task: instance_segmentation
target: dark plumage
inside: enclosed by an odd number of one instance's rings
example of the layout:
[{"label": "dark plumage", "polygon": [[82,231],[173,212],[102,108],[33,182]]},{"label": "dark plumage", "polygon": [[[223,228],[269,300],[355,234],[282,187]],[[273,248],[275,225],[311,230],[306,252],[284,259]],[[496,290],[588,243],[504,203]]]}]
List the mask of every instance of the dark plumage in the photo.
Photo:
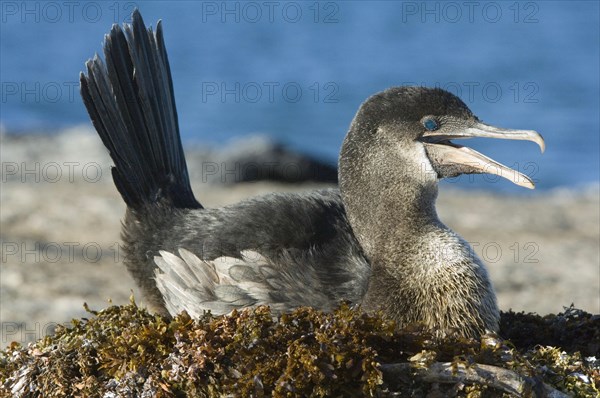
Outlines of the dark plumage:
[{"label": "dark plumage", "polygon": [[[362,305],[368,311],[381,309],[401,326],[420,321],[440,334],[454,332],[471,337],[498,328],[498,312],[494,292],[482,262],[476,258],[467,243],[440,222],[435,211],[438,179],[463,173],[491,172],[483,166],[496,165],[495,175],[511,170],[474,151],[451,143],[449,139],[476,136],[532,140],[543,146],[543,139],[535,132],[497,129],[480,122],[459,98],[443,90],[418,87],[396,87],[372,96],[360,107],[342,147],[339,163],[340,188],[299,194],[270,194],[218,209],[204,209],[192,195],[182,148],[168,62],[159,21],[156,32],[147,31],[138,11],[133,12],[133,25],[113,26],[105,44],[106,68],[97,56],[87,63],[88,76],[81,74],[81,94],[96,129],[114,161],[113,180],[128,206],[123,226],[125,263],[152,308],[165,315],[185,310],[196,316],[209,309],[218,314],[247,306],[266,304],[281,312],[305,304],[329,310],[343,298]],[[525,178],[515,183],[532,187],[531,181]]]}]

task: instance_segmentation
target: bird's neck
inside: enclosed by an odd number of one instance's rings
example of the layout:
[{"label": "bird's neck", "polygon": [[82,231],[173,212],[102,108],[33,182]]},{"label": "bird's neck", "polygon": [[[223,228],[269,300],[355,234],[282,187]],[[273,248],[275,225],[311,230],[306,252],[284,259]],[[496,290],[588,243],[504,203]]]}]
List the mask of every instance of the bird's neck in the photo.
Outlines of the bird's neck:
[{"label": "bird's neck", "polygon": [[371,261],[383,266],[394,268],[404,267],[408,264],[406,260],[416,254],[415,248],[423,247],[422,241],[431,240],[432,235],[438,237],[452,232],[439,220],[436,210],[437,186],[437,181],[423,182],[407,177],[400,179],[389,185],[381,184],[377,190],[371,189],[366,192],[359,199],[349,198],[344,200],[348,214],[353,230],[363,249]]},{"label": "bird's neck", "polygon": [[464,335],[476,336],[488,330],[497,330],[498,312],[493,289],[483,265],[465,241],[439,221],[435,209],[436,186],[420,190],[418,195],[404,195],[398,191],[383,192],[379,198],[371,197],[374,210],[370,220],[351,210],[349,215],[353,229],[371,264],[371,275],[367,289],[362,301],[362,308],[368,312],[382,310],[402,327],[415,322],[420,322],[441,335],[451,330],[458,330]]},{"label": "bird's neck", "polygon": [[407,249],[401,242],[415,242],[433,230],[442,230],[447,228],[439,221],[435,207],[438,191],[438,178],[422,148],[394,148],[393,144],[383,143],[377,145],[392,148],[388,151],[369,151],[354,142],[350,133],[342,148],[340,159],[339,178],[340,188],[347,214],[355,235],[370,260],[377,258],[386,263],[385,259],[395,258]]}]

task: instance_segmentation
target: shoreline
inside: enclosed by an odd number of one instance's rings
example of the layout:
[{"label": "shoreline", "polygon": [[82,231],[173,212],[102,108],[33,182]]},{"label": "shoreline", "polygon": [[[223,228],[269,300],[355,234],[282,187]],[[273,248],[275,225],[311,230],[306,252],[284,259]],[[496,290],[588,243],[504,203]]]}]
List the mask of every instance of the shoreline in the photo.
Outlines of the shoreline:
[{"label": "shoreline", "polygon": [[[0,322],[4,325],[22,325],[24,332],[41,333],[44,325],[67,322],[74,317],[85,317],[84,301],[93,309],[105,308],[110,297],[113,304],[126,304],[133,289],[137,302],[144,302],[121,262],[119,248],[120,221],[126,209],[112,182],[109,171],[110,159],[98,139],[93,135],[74,129],[53,136],[46,141],[22,136],[18,139],[1,134],[3,164],[23,164],[30,173],[23,181],[18,171],[10,175],[3,174],[0,216],[3,264],[0,270]],[[438,212],[441,220],[471,243],[475,253],[485,262],[496,289],[500,308],[544,314],[558,312],[573,302],[577,308],[596,314],[600,313],[600,247],[600,198],[598,186],[593,185],[577,190],[558,188],[548,191],[515,195],[477,190],[460,190],[447,185],[439,187]],[[234,203],[244,198],[275,191],[295,192],[335,186],[331,184],[314,182],[292,183],[265,181],[225,184],[192,180],[192,187],[203,204],[212,207]],[[192,150],[188,153],[190,172],[203,162]],[[51,174],[55,163],[63,174]],[[44,166],[51,181],[45,181],[42,174]],[[100,177],[94,177],[93,171],[101,171]],[[3,326],[3,338],[10,337]],[[88,174],[82,173],[86,164]]]}]

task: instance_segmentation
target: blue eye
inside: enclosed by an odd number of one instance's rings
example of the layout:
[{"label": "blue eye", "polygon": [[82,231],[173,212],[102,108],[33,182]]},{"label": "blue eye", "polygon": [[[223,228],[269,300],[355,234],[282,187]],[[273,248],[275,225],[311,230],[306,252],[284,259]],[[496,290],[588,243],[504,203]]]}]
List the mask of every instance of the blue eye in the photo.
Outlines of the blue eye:
[{"label": "blue eye", "polygon": [[423,123],[424,126],[427,130],[432,131],[437,130],[438,128],[438,123],[433,119],[426,119]]}]

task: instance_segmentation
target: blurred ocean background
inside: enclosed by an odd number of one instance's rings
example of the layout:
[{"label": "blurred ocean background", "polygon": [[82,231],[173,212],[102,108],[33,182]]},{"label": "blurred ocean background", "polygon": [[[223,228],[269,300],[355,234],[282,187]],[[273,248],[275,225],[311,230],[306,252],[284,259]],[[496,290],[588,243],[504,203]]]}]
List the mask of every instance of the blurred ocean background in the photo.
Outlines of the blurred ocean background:
[{"label": "blurred ocean background", "polygon": [[[599,182],[600,140],[600,10],[598,1],[476,2],[340,2],[288,1],[226,2],[159,1],[141,2],[40,2],[2,1],[1,6],[0,57],[0,122],[3,131],[15,133],[54,132],[76,125],[90,125],[78,92],[78,73],[84,69],[84,61],[100,50],[103,37],[113,23],[127,22],[134,7],[139,7],[147,25],[163,20],[184,144],[222,144],[244,135],[260,133],[270,136],[294,149],[309,153],[334,164],[349,123],[361,102],[370,95],[391,86],[407,84],[442,87],[460,96],[479,118],[496,126],[537,130],[546,138],[547,152],[542,156],[535,144],[516,141],[470,140],[468,145],[501,162],[532,176],[542,191],[560,187],[584,187]],[[493,176],[464,177],[445,183],[461,187],[523,193],[523,189]]]}]

